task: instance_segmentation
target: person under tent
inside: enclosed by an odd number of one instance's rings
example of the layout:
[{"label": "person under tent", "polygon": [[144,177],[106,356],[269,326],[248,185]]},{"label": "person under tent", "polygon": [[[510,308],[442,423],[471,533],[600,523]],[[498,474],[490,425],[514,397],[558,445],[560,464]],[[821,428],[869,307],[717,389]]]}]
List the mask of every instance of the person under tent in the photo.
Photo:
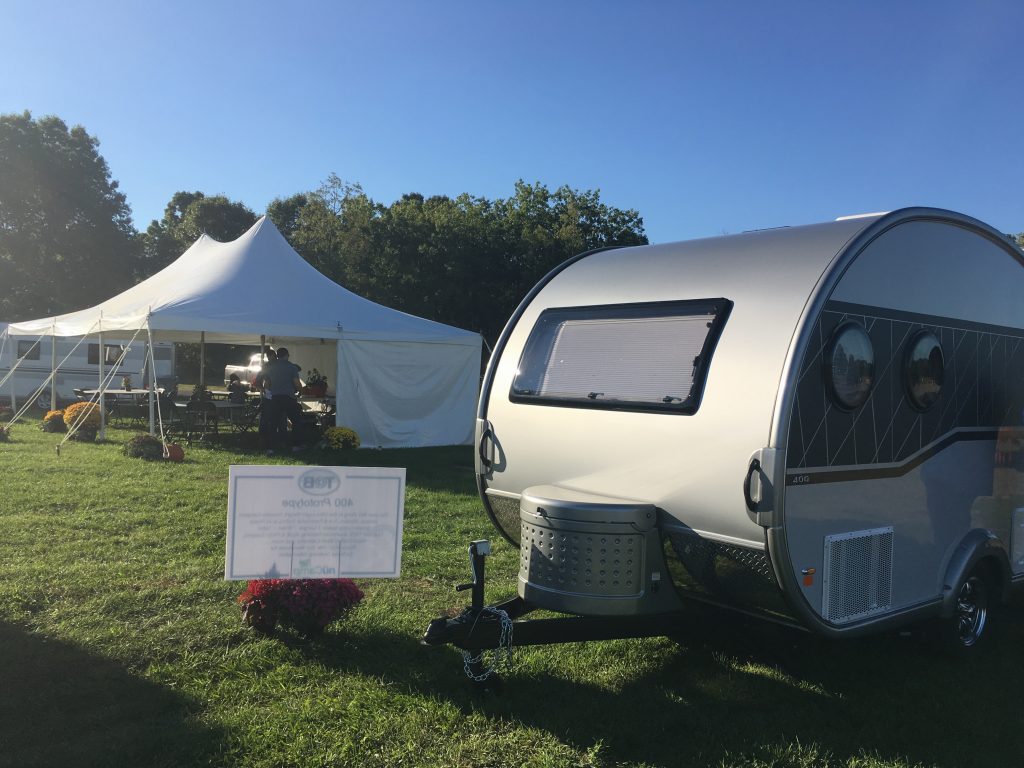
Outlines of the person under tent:
[{"label": "person under tent", "polygon": [[266,359],[254,379],[254,387],[260,393],[259,434],[263,447],[268,450],[272,450],[273,446],[272,423],[272,392],[267,383],[267,371],[269,366],[277,360],[276,351],[267,348],[265,355]]},{"label": "person under tent", "polygon": [[239,404],[244,404],[248,387],[242,383],[237,373],[232,373],[229,378],[229,382],[227,387],[228,395],[228,402]]},{"label": "person under tent", "polygon": [[[289,361],[289,351],[281,346],[277,351],[277,359],[265,367],[263,375],[263,386],[272,393],[269,403],[270,407],[268,436],[270,441],[267,451],[267,455],[273,455],[274,451],[284,448],[288,441],[287,422],[292,421],[293,433],[298,429],[302,418],[301,408],[295,394],[302,388],[298,367]],[[292,451],[299,450],[300,445],[292,445]],[[265,399],[263,405],[265,409],[268,403]]]}]

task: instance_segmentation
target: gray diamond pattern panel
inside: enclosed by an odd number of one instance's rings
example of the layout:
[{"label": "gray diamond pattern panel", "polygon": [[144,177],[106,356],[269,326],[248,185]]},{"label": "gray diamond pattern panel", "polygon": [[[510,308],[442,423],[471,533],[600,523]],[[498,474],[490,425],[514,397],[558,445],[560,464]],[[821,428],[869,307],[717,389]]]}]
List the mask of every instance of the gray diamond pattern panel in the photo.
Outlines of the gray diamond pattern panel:
[{"label": "gray diamond pattern panel", "polygon": [[[1021,426],[1024,401],[1024,331],[934,316],[918,315],[880,308],[830,302],[816,321],[801,368],[789,431],[787,463],[790,469],[900,463],[962,428],[993,429]],[[866,402],[850,412],[831,401],[823,366],[833,331],[847,320],[863,324],[871,339],[875,358],[874,386]],[[945,365],[943,387],[935,404],[924,413],[914,408],[908,398],[905,365],[908,346],[921,329],[933,332],[941,343]]]}]

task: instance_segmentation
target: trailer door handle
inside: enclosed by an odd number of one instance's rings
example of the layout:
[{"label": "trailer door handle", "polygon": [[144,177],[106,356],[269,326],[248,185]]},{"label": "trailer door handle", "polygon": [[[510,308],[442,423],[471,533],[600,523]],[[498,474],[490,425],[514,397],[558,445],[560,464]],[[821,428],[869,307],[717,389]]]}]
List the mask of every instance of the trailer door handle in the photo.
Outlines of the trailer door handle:
[{"label": "trailer door handle", "polygon": [[780,470],[785,455],[776,448],[763,448],[756,451],[751,455],[743,484],[744,501],[753,521],[763,527],[770,527],[775,524],[776,487],[775,476]]},{"label": "trailer door handle", "polygon": [[743,491],[744,497],[748,510],[755,513],[758,512],[760,501],[760,494],[757,500],[753,499],[751,492],[752,479],[755,473],[760,473],[761,469],[761,464],[759,458],[753,458],[750,463],[743,484]]},{"label": "trailer door handle", "polygon": [[486,420],[478,420],[479,439],[478,442],[478,455],[482,469],[489,470],[494,466],[494,445],[491,439],[492,424]]}]

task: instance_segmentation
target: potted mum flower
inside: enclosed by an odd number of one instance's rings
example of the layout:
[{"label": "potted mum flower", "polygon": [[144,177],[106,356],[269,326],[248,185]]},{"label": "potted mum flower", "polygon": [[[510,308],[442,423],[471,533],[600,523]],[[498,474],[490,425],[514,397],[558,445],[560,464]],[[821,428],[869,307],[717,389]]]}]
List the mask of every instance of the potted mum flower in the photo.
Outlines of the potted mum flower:
[{"label": "potted mum flower", "polygon": [[330,579],[264,579],[250,580],[245,591],[239,596],[238,601],[242,607],[242,617],[245,624],[261,632],[270,633],[278,623],[309,637],[321,634],[329,624],[346,616],[363,598],[364,594],[352,580],[343,578]]},{"label": "potted mum flower", "polygon": [[67,431],[64,419],[63,411],[59,410],[53,410],[46,413],[40,425],[42,431],[50,433],[62,433]]},{"label": "potted mum flower", "polygon": [[164,448],[163,443],[157,438],[144,433],[139,433],[131,437],[122,447],[122,453],[126,456],[135,458],[139,458],[150,461],[160,460],[163,458]]},{"label": "potted mum flower", "polygon": [[71,405],[63,411],[63,420],[68,429],[76,429],[72,439],[88,442],[95,440],[101,422],[99,406],[95,403],[89,402],[79,402]]},{"label": "potted mum flower", "polygon": [[306,385],[303,390],[303,394],[308,397],[320,398],[326,396],[327,386],[327,378],[314,367],[310,372],[306,380]]},{"label": "potted mum flower", "polygon": [[360,439],[358,434],[350,428],[336,426],[327,428],[324,432],[317,446],[320,450],[332,452],[337,452],[358,449],[360,446]]}]

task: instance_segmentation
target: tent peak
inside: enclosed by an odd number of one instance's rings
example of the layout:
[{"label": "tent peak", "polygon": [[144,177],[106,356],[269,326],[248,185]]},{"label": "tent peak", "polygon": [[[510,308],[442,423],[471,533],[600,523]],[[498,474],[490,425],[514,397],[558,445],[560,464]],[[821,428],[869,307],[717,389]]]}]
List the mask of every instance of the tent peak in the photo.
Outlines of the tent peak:
[{"label": "tent peak", "polygon": [[266,227],[268,227],[276,231],[277,228],[266,214],[260,216],[245,234],[256,234]]},{"label": "tent peak", "polygon": [[204,231],[199,237],[193,245],[202,241],[206,240],[219,245],[225,245],[235,243],[240,243],[248,239],[255,238],[264,228],[279,233],[276,227],[265,213],[257,219],[247,230],[235,238],[230,240],[218,240]]}]

